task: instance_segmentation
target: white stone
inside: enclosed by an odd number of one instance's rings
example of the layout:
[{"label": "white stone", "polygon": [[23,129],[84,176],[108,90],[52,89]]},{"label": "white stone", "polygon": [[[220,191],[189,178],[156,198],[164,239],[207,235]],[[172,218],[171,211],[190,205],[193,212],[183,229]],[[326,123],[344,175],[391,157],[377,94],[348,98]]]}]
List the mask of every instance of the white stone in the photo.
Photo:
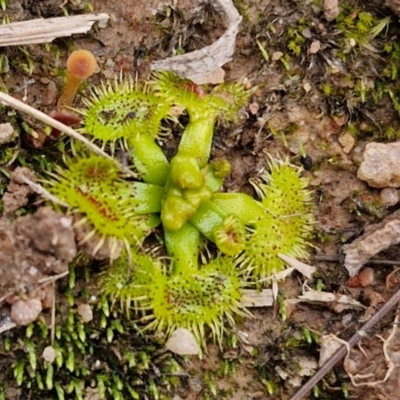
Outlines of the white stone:
[{"label": "white stone", "polygon": [[367,182],[371,186],[377,188],[393,187],[395,188],[400,187],[400,142],[396,142],[385,144],[377,143],[371,143],[367,145],[363,156],[363,160],[357,173],[358,178]]},{"label": "white stone", "polygon": [[199,348],[196,340],[193,334],[188,330],[184,328],[177,328],[173,333],[166,343],[165,347],[172,352],[181,355],[195,355],[199,354]]},{"label": "white stone", "polygon": [[13,126],[9,123],[3,123],[1,124],[0,125],[0,145],[8,143],[11,141],[13,136],[14,130]]},{"label": "white stone", "polygon": [[93,314],[92,307],[88,304],[80,304],[78,307],[77,311],[80,316],[81,316],[83,321],[86,322],[88,322],[92,320],[93,318]]},{"label": "white stone", "polygon": [[56,350],[51,346],[47,346],[43,351],[42,356],[44,360],[50,362],[48,363],[53,363],[56,357]]}]

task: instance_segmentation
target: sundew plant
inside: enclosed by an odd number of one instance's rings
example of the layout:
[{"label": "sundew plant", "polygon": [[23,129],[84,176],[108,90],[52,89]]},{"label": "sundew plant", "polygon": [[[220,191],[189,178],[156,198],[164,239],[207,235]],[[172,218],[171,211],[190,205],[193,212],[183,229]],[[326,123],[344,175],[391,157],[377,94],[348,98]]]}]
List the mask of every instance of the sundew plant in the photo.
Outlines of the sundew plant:
[{"label": "sundew plant", "polygon": [[[84,240],[95,235],[100,238],[95,252],[107,242],[113,254],[122,242],[125,250],[102,275],[99,288],[113,301],[120,303],[130,314],[137,313],[146,328],[168,334],[180,327],[189,329],[204,344],[206,326],[212,332],[214,339],[221,342],[226,322],[233,324],[235,315],[248,313],[241,305],[242,289],[284,269],[285,265],[277,254],[306,258],[312,215],[311,197],[300,169],[290,164],[288,159],[270,160],[258,182],[254,184],[257,200],[244,193],[223,193],[223,183],[230,170],[229,161],[209,161],[215,124],[219,118],[227,122],[237,120],[241,108],[245,106],[251,93],[238,83],[221,84],[215,87],[200,87],[169,72],[156,75],[143,87],[128,79],[121,79],[94,88],[80,111],[83,121],[80,131],[112,152],[121,145],[130,154],[137,179],[128,178],[113,162],[101,156],[84,154],[70,158],[49,184],[49,191],[84,216],[93,229]],[[189,120],[174,156],[168,160],[158,143],[162,121],[173,116],[177,109],[186,111]],[[143,242],[156,229],[164,234],[158,249],[150,249]]]}]

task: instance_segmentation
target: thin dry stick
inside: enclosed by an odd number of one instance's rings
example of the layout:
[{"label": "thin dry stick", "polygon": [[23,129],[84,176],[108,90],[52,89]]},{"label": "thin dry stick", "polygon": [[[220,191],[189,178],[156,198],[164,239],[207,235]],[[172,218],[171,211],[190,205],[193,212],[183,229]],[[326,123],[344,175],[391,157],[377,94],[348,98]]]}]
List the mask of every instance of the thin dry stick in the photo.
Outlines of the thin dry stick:
[{"label": "thin dry stick", "polygon": [[374,327],[376,323],[380,321],[400,300],[400,288],[382,307],[374,316],[363,325],[361,329],[356,332],[349,340],[347,345],[343,345],[317,372],[310,380],[306,382],[294,396],[289,400],[301,400],[324,376],[328,374],[331,370],[346,354],[359,340],[366,336],[367,331]]},{"label": "thin dry stick", "polygon": [[[391,265],[389,266],[396,265],[400,265],[400,260],[393,260],[374,258],[372,258],[368,260],[367,264],[382,265]],[[340,261],[338,256],[320,255],[315,255],[313,260],[320,261],[336,262]]]},{"label": "thin dry stick", "polygon": [[13,97],[5,93],[0,91],[0,102],[17,110],[26,113],[48,125],[52,126],[52,127],[85,144],[87,148],[96,154],[100,155],[110,160],[115,163],[120,170],[134,177],[137,175],[132,172],[128,170],[124,167],[117,161],[110,156],[93,143],[83,136],[71,128],[58,121],[46,114]]},{"label": "thin dry stick", "polygon": [[54,293],[52,301],[51,314],[51,343],[52,347],[54,345],[55,333],[55,320],[56,314],[55,289],[55,281],[53,281],[52,284]]},{"label": "thin dry stick", "polygon": [[43,284],[47,284],[50,282],[55,282],[55,281],[60,279],[68,275],[69,274],[69,270],[67,271],[65,271],[59,274],[43,278],[38,281],[38,283]]}]

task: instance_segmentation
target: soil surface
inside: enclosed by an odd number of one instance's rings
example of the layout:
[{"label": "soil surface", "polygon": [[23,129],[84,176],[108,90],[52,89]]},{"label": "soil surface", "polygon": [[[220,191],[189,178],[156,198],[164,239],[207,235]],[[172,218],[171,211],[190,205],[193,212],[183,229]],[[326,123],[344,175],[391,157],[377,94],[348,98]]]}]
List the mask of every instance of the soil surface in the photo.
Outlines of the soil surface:
[{"label": "soil surface", "polygon": [[[396,141],[400,135],[398,71],[400,56],[400,41],[396,2],[331,1],[235,0],[235,5],[243,17],[232,62],[225,65],[226,82],[245,78],[257,89],[237,125],[217,125],[211,158],[229,160],[233,168],[225,183],[225,190],[255,194],[249,182],[265,168],[270,156],[288,155],[294,164],[302,165],[309,180],[316,206],[316,221],[311,264],[318,268],[312,283],[295,273],[279,284],[280,310],[285,303],[286,320],[277,306],[252,309],[253,318],[238,318],[236,329],[228,328],[222,350],[211,341],[203,358],[174,356],[162,349],[166,338],[138,332],[138,322],[110,309],[111,304],[101,300],[96,280],[108,264],[80,254],[74,261],[76,268],[56,282],[56,337],[63,346],[64,367],[54,370],[41,354],[50,343],[51,308],[55,290],[43,293],[49,278],[65,273],[76,252],[69,218],[42,205],[43,200],[18,178],[22,166],[31,180],[42,179],[62,160],[63,139],[44,138],[42,124],[8,108],[0,108],[0,123],[10,122],[15,130],[11,142],[0,146],[0,191],[1,201],[0,238],[0,400],[125,398],[190,400],[213,399],[289,399],[315,371],[328,334],[347,341],[397,289],[399,250],[393,245],[351,280],[341,261],[342,247],[362,234],[366,226],[379,222],[399,208],[396,203],[387,204],[381,192],[356,177],[367,143]],[[54,0],[48,1],[8,0],[6,10],[0,12],[4,22],[89,13],[91,9],[111,15],[107,28],[94,28],[87,34],[57,39],[51,44],[0,48],[0,82],[3,90],[48,114],[54,111],[63,86],[66,60],[70,51],[80,48],[94,52],[100,69],[82,89],[76,102],[77,108],[90,87],[105,79],[113,79],[122,72],[143,81],[150,77],[150,62],[199,49],[214,42],[226,30],[222,20],[207,1],[194,6],[194,0],[163,1],[101,0]],[[335,399],[400,399],[398,377],[399,335],[393,326],[395,311],[384,317],[350,354],[344,365],[341,361],[306,398]],[[11,295],[20,287],[33,287],[24,294],[41,302],[32,304],[34,324],[2,331],[17,300]],[[338,306],[337,301],[317,302],[295,301],[304,291],[318,288],[339,298],[342,294],[359,303]],[[179,127],[162,143],[167,155],[173,154],[179,140]],[[93,321],[82,324],[77,316],[88,303],[94,314]]]}]

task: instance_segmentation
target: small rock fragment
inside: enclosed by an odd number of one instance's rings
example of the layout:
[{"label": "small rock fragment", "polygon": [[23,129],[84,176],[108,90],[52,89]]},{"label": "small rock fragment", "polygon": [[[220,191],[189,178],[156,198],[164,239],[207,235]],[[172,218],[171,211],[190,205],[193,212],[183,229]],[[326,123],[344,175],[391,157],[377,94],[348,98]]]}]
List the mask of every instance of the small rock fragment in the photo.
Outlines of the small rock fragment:
[{"label": "small rock fragment", "polygon": [[43,351],[42,356],[44,360],[50,363],[53,363],[56,357],[56,351],[53,346],[47,346]]},{"label": "small rock fragment", "polygon": [[40,299],[32,299],[24,300],[20,299],[12,304],[10,316],[12,321],[19,326],[25,326],[32,322],[36,320],[42,310],[42,305]]},{"label": "small rock fragment", "polygon": [[258,103],[257,102],[253,102],[249,104],[249,110],[250,114],[254,115],[258,112],[260,107]]},{"label": "small rock fragment", "polygon": [[359,282],[362,287],[366,287],[370,285],[374,282],[374,271],[373,269],[368,267],[361,271],[358,278],[359,280]]},{"label": "small rock fragment", "polygon": [[312,42],[309,49],[309,53],[312,54],[316,54],[321,48],[321,43],[317,40],[316,40]]},{"label": "small rock fragment", "polygon": [[300,356],[294,356],[293,360],[298,369],[297,373],[301,376],[303,377],[305,376],[309,376],[313,375],[318,367],[317,363],[314,359],[310,357]]},{"label": "small rock fragment", "polygon": [[380,192],[380,196],[381,204],[389,207],[394,205],[398,203],[399,201],[399,191],[393,188],[385,188]]},{"label": "small rock fragment", "polygon": [[181,355],[197,355],[199,352],[199,348],[196,340],[193,334],[188,330],[184,328],[177,328],[173,333],[166,343],[165,347],[172,352]]},{"label": "small rock fragment", "polygon": [[353,147],[355,143],[355,138],[349,133],[347,132],[340,136],[338,140],[341,145],[343,149],[344,153],[348,154],[351,150]]},{"label": "small rock fragment", "polygon": [[306,82],[305,84],[304,82],[303,89],[306,91],[304,92],[309,92],[311,90],[311,86],[310,83]]},{"label": "small rock fragment", "polygon": [[13,136],[14,130],[13,126],[9,123],[4,123],[0,124],[0,145],[6,144],[10,142],[11,141]]},{"label": "small rock fragment", "polygon": [[385,6],[386,6],[392,9],[394,13],[398,16],[400,16],[400,5],[398,0],[385,0],[384,2]]},{"label": "small rock fragment", "polygon": [[364,153],[362,162],[357,173],[358,178],[367,182],[371,186],[376,188],[395,187],[400,187],[400,142],[396,142],[387,144],[377,143],[370,143],[367,145]]},{"label": "small rock fragment", "polygon": [[281,52],[279,51],[277,51],[273,53],[271,59],[274,61],[276,61],[280,59],[284,54]]},{"label": "small rock fragment", "polygon": [[93,311],[90,305],[88,304],[80,304],[77,309],[78,314],[81,316],[83,321],[86,322],[90,322],[93,318]]},{"label": "small rock fragment", "polygon": [[308,39],[310,39],[312,37],[312,33],[310,29],[307,27],[301,32],[304,37]]},{"label": "small rock fragment", "polygon": [[324,15],[327,21],[331,21],[337,18],[340,13],[339,1],[337,0],[324,0],[323,5],[323,7]]}]

